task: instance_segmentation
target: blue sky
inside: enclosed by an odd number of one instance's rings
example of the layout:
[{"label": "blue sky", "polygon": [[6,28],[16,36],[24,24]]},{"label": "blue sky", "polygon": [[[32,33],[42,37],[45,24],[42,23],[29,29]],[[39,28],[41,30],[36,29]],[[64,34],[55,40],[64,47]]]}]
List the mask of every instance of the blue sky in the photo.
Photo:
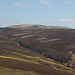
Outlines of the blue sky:
[{"label": "blue sky", "polygon": [[0,0],[0,24],[1,28],[3,26],[13,25],[22,24],[40,24],[52,26],[66,26],[70,27],[75,28],[75,0]]}]

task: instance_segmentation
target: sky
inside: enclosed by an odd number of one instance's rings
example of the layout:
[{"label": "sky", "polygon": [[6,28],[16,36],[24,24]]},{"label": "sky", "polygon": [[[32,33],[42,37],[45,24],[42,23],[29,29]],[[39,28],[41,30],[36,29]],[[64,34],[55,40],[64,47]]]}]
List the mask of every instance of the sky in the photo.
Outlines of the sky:
[{"label": "sky", "polygon": [[75,0],[0,0],[0,27],[4,27],[9,25],[13,25],[26,24],[37,24],[51,26],[65,26],[73,28],[75,28]]}]

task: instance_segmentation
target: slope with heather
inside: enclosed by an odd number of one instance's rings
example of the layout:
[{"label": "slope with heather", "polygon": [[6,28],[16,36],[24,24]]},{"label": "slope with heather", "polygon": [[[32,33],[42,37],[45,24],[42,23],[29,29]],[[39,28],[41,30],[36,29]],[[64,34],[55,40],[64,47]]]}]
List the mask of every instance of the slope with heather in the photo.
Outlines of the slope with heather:
[{"label": "slope with heather", "polygon": [[[41,28],[39,29],[34,28],[36,29],[31,28],[33,29],[21,29],[5,28],[1,28],[0,33],[0,66],[3,67],[14,69],[22,70],[28,72],[26,71],[31,71],[36,74],[33,75],[39,74],[37,75],[58,75],[56,74],[61,75],[71,75],[75,73],[74,66],[74,48],[69,48],[68,43],[71,44],[71,43],[74,44],[74,30],[70,29],[66,30],[66,29],[59,30],[61,29],[46,29],[48,28],[42,29]],[[69,38],[68,38],[70,35],[71,39]],[[74,45],[70,46],[73,47],[74,47]],[[73,67],[73,69],[71,68],[68,67]],[[68,39],[66,39],[67,36]],[[66,35],[67,34],[69,35]],[[64,66],[65,65],[67,66]]]}]

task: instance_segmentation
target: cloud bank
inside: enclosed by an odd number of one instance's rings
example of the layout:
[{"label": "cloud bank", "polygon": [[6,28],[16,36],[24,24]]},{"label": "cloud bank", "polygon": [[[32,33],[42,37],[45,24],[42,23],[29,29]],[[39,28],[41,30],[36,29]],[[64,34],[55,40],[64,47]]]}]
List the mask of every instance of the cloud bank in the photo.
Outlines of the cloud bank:
[{"label": "cloud bank", "polygon": [[30,1],[26,1],[25,3],[19,2],[14,2],[13,5],[16,6],[24,6],[32,2]]},{"label": "cloud bank", "polygon": [[75,22],[75,20],[70,18],[62,18],[64,19],[60,19],[57,21],[62,22]]},{"label": "cloud bank", "polygon": [[51,2],[46,0],[40,0],[41,3],[45,5],[47,5],[51,4]]}]

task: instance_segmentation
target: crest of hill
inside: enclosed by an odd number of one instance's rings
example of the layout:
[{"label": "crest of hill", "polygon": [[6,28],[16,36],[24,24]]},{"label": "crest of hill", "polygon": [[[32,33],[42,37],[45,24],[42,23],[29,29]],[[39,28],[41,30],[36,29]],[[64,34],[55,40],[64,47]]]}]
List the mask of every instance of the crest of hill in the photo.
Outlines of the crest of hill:
[{"label": "crest of hill", "polygon": [[70,27],[62,26],[48,26],[42,25],[38,25],[26,24],[22,24],[20,25],[14,25],[6,27],[8,28],[47,28],[60,29],[72,29]]}]

